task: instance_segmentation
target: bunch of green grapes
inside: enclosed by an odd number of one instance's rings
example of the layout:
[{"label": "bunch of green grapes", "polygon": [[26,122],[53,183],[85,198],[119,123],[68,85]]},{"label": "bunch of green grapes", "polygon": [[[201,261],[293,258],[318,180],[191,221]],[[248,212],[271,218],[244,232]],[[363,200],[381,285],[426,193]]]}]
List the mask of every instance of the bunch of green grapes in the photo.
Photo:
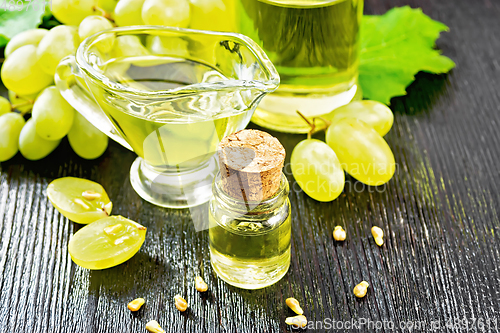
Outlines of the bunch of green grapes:
[{"label": "bunch of green grapes", "polygon": [[[38,160],[44,158],[57,148],[62,139],[67,135],[71,146],[78,155],[87,159],[95,159],[103,154],[108,144],[108,138],[74,110],[53,84],[53,80],[57,65],[62,58],[74,54],[81,40],[98,31],[111,28],[113,24],[102,16],[92,16],[84,19],[78,28],[72,26],[60,25],[50,30],[42,29],[32,29],[16,35],[7,45],[4,52],[6,60],[3,64],[0,74],[2,81],[9,91],[10,101],[0,96],[0,157],[0,162],[8,160],[19,152],[28,160]],[[31,112],[31,118],[25,120]]]},{"label": "bunch of green grapes", "polygon": [[86,17],[100,15],[112,21],[118,26],[149,25],[159,25],[186,28],[213,30],[225,30],[230,31],[232,27],[228,23],[227,13],[233,2],[226,0],[52,0],[52,13],[63,24],[78,26]]},{"label": "bunch of green grapes", "polygon": [[[98,130],[68,104],[53,85],[55,72],[60,61],[67,56],[75,53],[80,43],[86,38],[101,31],[117,26],[140,25],[158,25],[211,30],[232,30],[226,15],[232,2],[225,0],[52,0],[52,14],[63,24],[50,29],[32,29],[16,35],[5,48],[5,58],[0,75],[2,82],[9,90],[10,102],[4,98],[0,99],[0,162],[10,159],[19,151],[27,159],[36,160],[46,157],[58,146],[62,138],[67,135],[71,146],[78,155],[87,159],[95,159],[103,154],[108,144],[108,138]],[[99,46],[101,51],[119,55],[141,52],[151,52],[156,53],[174,49],[181,55],[185,50],[185,46],[180,39],[177,44],[171,45],[173,40],[149,39],[145,47],[140,40],[131,36],[104,39]],[[27,116],[32,110],[32,117],[26,121]]]},{"label": "bunch of green grapes", "polygon": [[[378,186],[387,183],[394,175],[396,166],[394,156],[383,136],[388,133],[393,124],[393,113],[385,104],[373,101],[361,101],[351,103],[337,109],[330,114],[327,119],[321,120],[327,125],[326,142],[309,138],[300,142],[294,149],[291,156],[291,167],[294,177],[302,190],[315,200],[326,202],[334,200],[342,193],[345,183],[345,176],[344,171],[359,181],[367,185]],[[312,123],[305,119],[311,125],[313,133],[315,125],[315,119]]]}]

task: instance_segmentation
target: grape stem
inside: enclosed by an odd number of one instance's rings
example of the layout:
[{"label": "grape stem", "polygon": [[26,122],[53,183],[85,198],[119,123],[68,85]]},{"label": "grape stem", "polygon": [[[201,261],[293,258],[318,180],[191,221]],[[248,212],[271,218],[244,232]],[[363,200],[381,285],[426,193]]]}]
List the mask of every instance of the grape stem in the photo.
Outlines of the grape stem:
[{"label": "grape stem", "polygon": [[94,6],[93,9],[95,11],[99,11],[101,13],[101,17],[102,16],[110,21],[114,24],[115,22],[113,18],[112,18],[110,13],[109,13],[105,10],[102,8],[98,6]]},{"label": "grape stem", "polygon": [[[28,99],[24,102],[16,104],[11,104],[11,109],[12,111],[20,107],[31,105],[35,104],[34,103],[34,101]],[[31,108],[22,112],[20,113],[23,115],[30,112],[31,110]]]},{"label": "grape stem", "polygon": [[[307,138],[310,139],[312,135],[318,132],[325,130],[331,125],[331,121],[321,117],[314,117],[312,118],[312,122],[305,117],[301,112],[297,110],[298,115],[309,125],[311,129],[310,130],[307,135]],[[316,120],[318,119],[322,121],[323,121],[324,125],[325,126],[317,128],[316,125]]]}]

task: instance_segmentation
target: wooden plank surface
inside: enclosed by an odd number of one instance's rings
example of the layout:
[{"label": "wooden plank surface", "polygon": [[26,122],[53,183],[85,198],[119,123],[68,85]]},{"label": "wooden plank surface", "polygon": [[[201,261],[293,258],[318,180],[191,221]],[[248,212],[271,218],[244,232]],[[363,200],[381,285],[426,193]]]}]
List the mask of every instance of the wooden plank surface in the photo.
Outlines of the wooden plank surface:
[{"label": "wooden plank surface", "polygon": [[[500,324],[500,222],[499,218],[500,110],[500,2],[496,0],[367,0],[365,12],[379,14],[394,6],[408,4],[449,25],[451,30],[439,39],[438,46],[458,64],[450,75],[436,76],[420,73],[406,97],[394,99],[392,106],[396,121],[387,138],[398,163],[397,174],[387,186],[381,188],[365,187],[349,178],[344,194],[332,203],[315,202],[300,191],[286,168],[292,189],[290,196],[293,217],[292,262],[289,273],[278,284],[259,291],[246,291],[231,287],[216,278],[209,263],[207,231],[197,233],[187,211],[162,209],[141,200],[129,185],[128,170],[136,155],[112,143],[104,156],[95,161],[84,161],[73,154],[66,140],[51,156],[39,162],[29,162],[19,156],[0,165],[0,332],[69,332],[108,333],[144,332],[145,323],[152,319],[158,320],[167,332],[287,332],[284,317],[292,315],[283,302],[288,296],[299,298],[309,321],[331,321],[360,323],[362,319],[385,323],[382,329],[365,326],[355,329],[320,329],[307,331],[411,332],[400,328],[406,323],[425,326],[413,328],[413,332],[497,332]],[[67,251],[68,238],[80,227],[61,216],[46,199],[45,188],[52,179],[68,175],[93,179],[105,187],[114,203],[114,213],[128,217],[149,227],[146,242],[139,253],[127,263],[108,270],[91,272],[73,264]],[[383,248],[376,247],[369,233],[372,225],[381,226],[387,235]],[[209,295],[202,297],[194,290],[193,280],[197,274],[203,275],[210,287]],[[363,279],[371,283],[367,298],[358,301],[352,293],[353,287]],[[127,302],[136,297],[145,297],[148,303],[137,315],[126,310]],[[180,314],[173,305],[173,295],[183,294],[190,304],[190,311]],[[288,153],[304,137],[273,133],[284,143]],[[333,227],[342,224],[349,234],[346,243],[336,243],[332,238]]]}]

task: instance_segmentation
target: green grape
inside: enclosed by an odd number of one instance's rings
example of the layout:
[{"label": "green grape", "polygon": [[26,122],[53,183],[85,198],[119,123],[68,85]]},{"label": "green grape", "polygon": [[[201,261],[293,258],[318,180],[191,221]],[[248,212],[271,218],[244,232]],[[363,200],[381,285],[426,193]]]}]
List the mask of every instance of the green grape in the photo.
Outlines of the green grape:
[{"label": "green grape", "polygon": [[37,63],[37,47],[33,45],[25,45],[14,51],[5,61],[1,69],[1,78],[6,88],[15,92],[20,95],[28,95],[36,93],[48,86],[53,82],[53,76],[46,74]]},{"label": "green grape", "polygon": [[0,116],[9,112],[12,110],[10,101],[6,98],[2,96],[0,96]]},{"label": "green grape", "polygon": [[41,93],[33,105],[32,116],[35,122],[37,134],[44,139],[49,140],[59,140],[66,136],[72,127],[75,111],[71,106],[61,95],[55,86],[50,86]]},{"label": "green grape", "polygon": [[327,202],[334,200],[342,193],[345,183],[345,175],[341,165],[334,151],[325,143],[319,140],[313,139],[302,140],[292,151],[291,160],[291,167],[293,175],[295,179],[304,192],[317,201]]},{"label": "green grape", "polygon": [[75,233],[69,242],[68,249],[72,259],[76,264],[84,268],[95,270],[100,270],[116,266],[132,258],[140,249],[145,240],[147,230],[144,226],[120,216],[112,216],[100,220],[86,226]]},{"label": "green grape", "polygon": [[194,29],[218,31],[233,31],[230,18],[228,20],[228,9],[223,0],[189,0],[191,5],[191,11],[190,28]]},{"label": "green grape", "polygon": [[31,29],[20,33],[14,36],[9,42],[6,47],[4,51],[5,59],[16,50],[21,47],[27,45],[32,45],[37,46],[41,40],[49,31],[46,29]]},{"label": "green grape", "polygon": [[114,46],[111,53],[113,58],[128,57],[134,57],[138,56],[149,55],[149,52],[137,36],[128,35],[124,35],[116,38]]},{"label": "green grape", "polygon": [[48,74],[54,76],[58,63],[59,65],[60,60],[67,56],[75,53],[79,45],[80,41],[76,27],[62,25],[61,26],[57,26],[50,30],[48,34],[42,39],[37,48],[37,56],[40,67]]},{"label": "green grape", "polygon": [[334,123],[342,119],[349,118],[355,118],[361,120],[376,131],[382,136],[385,136],[389,131],[393,125],[394,117],[391,109],[384,104],[376,101],[364,100],[366,101],[356,101],[343,106],[335,110],[326,117]]},{"label": "green grape", "polygon": [[97,0],[97,7],[104,10],[107,13],[113,13],[117,4],[118,0]]},{"label": "green grape", "polygon": [[86,179],[70,177],[64,177],[52,181],[47,188],[47,196],[56,209],[65,217],[74,222],[82,224],[88,224],[109,216],[112,208],[112,204],[105,190],[100,184]]},{"label": "green grape", "polygon": [[36,125],[34,119],[30,118],[26,123],[21,132],[19,138],[19,150],[24,157],[29,160],[39,160],[48,156],[51,152],[55,150],[59,144],[61,140],[46,140],[39,136],[36,132]]},{"label": "green grape", "polygon": [[65,24],[78,26],[82,20],[86,17],[94,14],[95,10],[95,4],[96,4],[94,0],[51,0],[51,10],[56,19]]},{"label": "green grape", "polygon": [[370,185],[377,186],[387,183],[394,175],[396,166],[394,156],[386,141],[372,128],[367,125],[361,120],[353,118],[345,118],[331,125],[327,131],[326,136],[326,141],[331,148],[335,151],[345,171],[361,182]]},{"label": "green grape", "polygon": [[[94,16],[89,16],[84,19],[79,26],[78,33],[81,41],[90,36],[94,34],[104,30],[114,28],[111,22],[105,18],[101,16]],[[106,53],[112,49],[114,41],[114,35],[111,35],[97,42],[96,46],[101,52]]]},{"label": "green grape", "polygon": [[146,0],[142,8],[142,19],[146,25],[159,25],[175,27],[186,27],[189,25],[190,17],[190,6],[188,0]]},{"label": "green grape", "polygon": [[105,151],[108,145],[108,137],[96,128],[78,112],[75,112],[75,118],[71,129],[68,134],[69,143],[76,154],[85,159],[95,159],[101,156]]},{"label": "green grape", "polygon": [[25,119],[19,114],[14,112],[10,112],[0,116],[0,162],[6,161],[10,159],[17,154],[18,150],[18,142],[20,134],[25,124]]},{"label": "green grape", "polygon": [[15,109],[22,113],[28,112],[28,111],[32,109],[34,102],[36,99],[38,95],[38,93],[27,95],[22,96],[18,94],[13,91],[9,90],[8,93],[9,98],[11,102],[12,106],[16,106]]},{"label": "green grape", "polygon": [[141,11],[145,0],[119,0],[115,8],[114,15],[115,23],[120,26],[144,25],[141,15]]},{"label": "green grape", "polygon": [[189,57],[188,42],[180,38],[156,36],[148,36],[146,40],[146,46],[149,51],[153,54],[174,56],[183,57]]}]

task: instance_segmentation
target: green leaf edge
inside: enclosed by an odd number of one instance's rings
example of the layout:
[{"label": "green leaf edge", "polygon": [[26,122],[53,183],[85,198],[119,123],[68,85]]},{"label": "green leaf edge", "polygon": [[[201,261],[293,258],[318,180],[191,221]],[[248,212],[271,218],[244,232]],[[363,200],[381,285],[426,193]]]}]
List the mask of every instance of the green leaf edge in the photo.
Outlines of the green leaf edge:
[{"label": "green leaf edge", "polygon": [[[406,73],[400,71],[399,73],[400,77],[405,76],[404,82],[400,82],[399,85],[404,85],[405,89],[399,89],[399,87],[395,86],[392,93],[388,94],[383,90],[371,91],[369,84],[364,83],[367,77],[372,76],[381,76],[388,73],[379,73],[371,71],[365,71],[363,67],[363,62],[362,55],[364,50],[360,51],[359,83],[363,92],[363,96],[366,98],[379,101],[390,106],[390,102],[393,97],[408,95],[407,94],[406,88],[414,82],[416,73],[425,72],[433,74],[442,74],[447,73],[456,66],[455,62],[451,59],[441,54],[441,50],[431,49],[437,54],[432,57],[437,61],[441,62],[443,70],[421,69],[414,71],[413,70]],[[432,19],[428,15],[424,14],[421,8],[416,8],[414,9],[409,6],[405,6],[401,7],[396,7],[391,9],[382,15],[363,15],[363,24],[367,25],[376,23],[371,21],[381,20],[390,15],[395,15],[399,11],[406,11],[411,12],[412,15],[424,15],[429,24],[432,23],[437,31],[438,32],[436,36],[432,38],[432,47],[435,47],[435,42],[439,37],[440,33],[449,31],[449,27],[443,23]],[[429,36],[422,36],[422,39],[427,39],[431,40]],[[363,44],[363,39],[360,43]]]},{"label": "green leaf edge", "polygon": [[[28,30],[36,28],[42,23],[43,17],[50,13],[50,10],[48,6],[39,6],[39,10],[35,10],[29,2],[23,1],[23,10],[19,11],[8,11],[0,8],[0,48],[6,46],[9,40],[19,33]],[[20,21],[24,21],[29,22],[29,24],[21,25],[17,23]],[[28,10],[28,5],[30,6]]]}]

